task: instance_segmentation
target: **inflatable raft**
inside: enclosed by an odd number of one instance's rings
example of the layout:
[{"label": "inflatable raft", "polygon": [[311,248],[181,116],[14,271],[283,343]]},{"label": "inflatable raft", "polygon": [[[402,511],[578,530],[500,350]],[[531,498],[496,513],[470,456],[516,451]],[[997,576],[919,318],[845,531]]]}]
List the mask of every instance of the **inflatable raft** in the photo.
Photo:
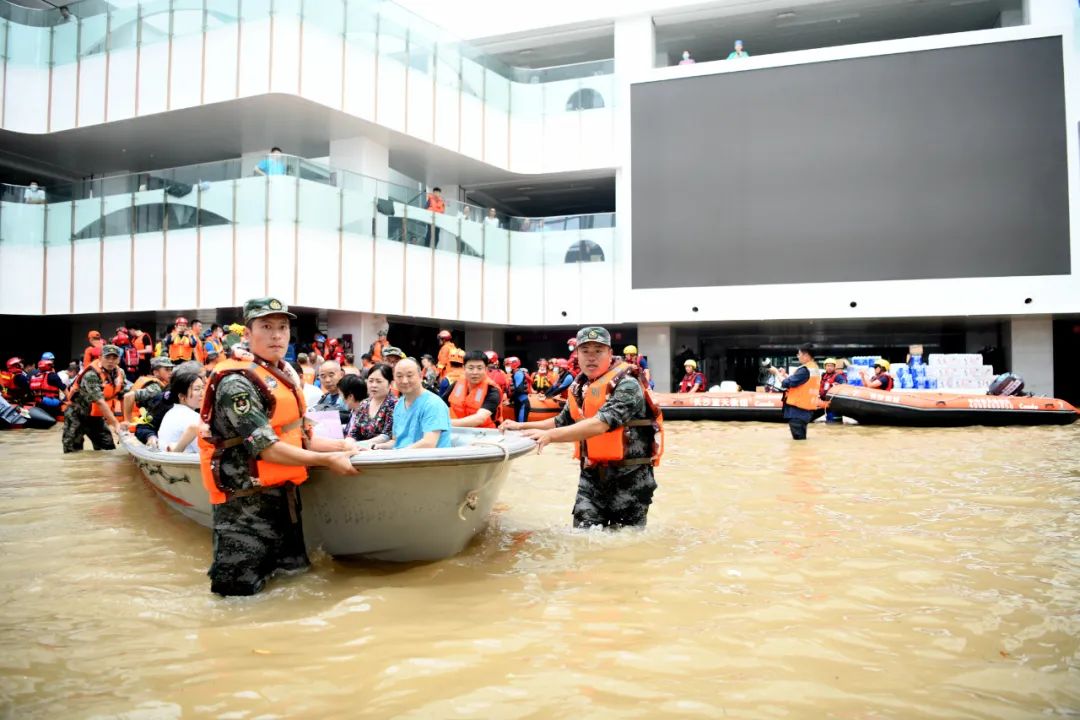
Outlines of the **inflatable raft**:
[{"label": "inflatable raft", "polygon": [[[353,457],[353,465],[362,471],[358,477],[339,476],[319,467],[310,469],[310,478],[301,488],[305,537],[309,547],[321,547],[335,557],[358,557],[397,562],[430,561],[457,555],[486,524],[487,519],[509,473],[511,461],[531,452],[536,443],[515,433],[454,428],[452,449],[365,451]],[[198,455],[161,452],[148,448],[129,435],[120,444],[137,465],[150,486],[166,504],[201,525],[211,527],[211,507],[200,477]]]},{"label": "inflatable raft", "polygon": [[855,420],[862,424],[928,427],[951,427],[981,425],[999,426],[1012,425],[1063,425],[1075,422],[1078,417],[1076,408],[1062,400],[1044,397],[1001,396],[897,391],[887,392],[848,385],[833,386],[829,393],[830,409],[835,413]]},{"label": "inflatable raft", "polygon": [[[754,421],[771,422],[784,422],[782,393],[748,392],[709,392],[705,393],[655,393],[655,397],[664,414],[665,420]],[[827,404],[822,403],[821,412]]]},{"label": "inflatable raft", "polygon": [[[550,399],[538,394],[533,394],[529,396],[530,405],[529,422],[542,421],[556,416],[561,410],[566,401],[556,398]],[[515,420],[512,404],[507,400],[500,408],[500,412],[496,424],[500,423],[505,420]]]},{"label": "inflatable raft", "polygon": [[49,413],[39,407],[20,407],[12,405],[0,397],[0,430],[15,429],[41,429],[46,430],[51,428],[57,423],[57,419]]}]

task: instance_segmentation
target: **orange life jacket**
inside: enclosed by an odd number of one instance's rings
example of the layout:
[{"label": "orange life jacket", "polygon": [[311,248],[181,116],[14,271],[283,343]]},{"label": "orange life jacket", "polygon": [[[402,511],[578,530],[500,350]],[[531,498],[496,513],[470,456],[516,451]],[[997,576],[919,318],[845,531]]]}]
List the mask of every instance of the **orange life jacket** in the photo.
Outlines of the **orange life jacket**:
[{"label": "orange life jacket", "polygon": [[821,380],[821,371],[815,362],[811,361],[805,365],[810,374],[809,380],[801,385],[787,390],[785,394],[784,403],[804,410],[813,411],[819,407],[819,392]]},{"label": "orange life jacket", "polygon": [[10,398],[16,391],[15,378],[15,374],[7,370],[0,370],[0,393],[5,399]]},{"label": "orange life jacket", "polygon": [[433,193],[429,193],[427,196],[427,209],[433,212],[440,213],[445,213],[445,199],[441,197],[437,196]]},{"label": "orange life jacket", "polygon": [[[663,454],[663,416],[649,389],[642,381],[639,368],[622,363],[611,369],[601,377],[583,384],[576,382],[571,386],[568,398],[569,411],[574,422],[594,417],[622,379],[631,375],[641,386],[645,399],[647,413],[652,417],[631,420],[624,426],[579,442],[576,446],[574,456],[580,459],[583,467],[601,466],[658,465]],[[626,434],[629,427],[653,427],[654,437],[652,452],[649,458],[626,458]]]},{"label": "orange life jacket", "polygon": [[210,344],[214,352],[216,352],[220,357],[224,357],[224,347],[222,342],[214,337],[209,337],[206,342]]},{"label": "orange life jacket", "polygon": [[[101,379],[103,391],[103,398],[115,416],[121,412],[120,397],[123,391],[125,381],[123,372],[118,367],[114,370],[115,374],[114,379],[110,381],[99,361],[95,360],[78,374],[69,389],[70,397],[74,397],[78,391],[80,382],[86,373],[92,370],[98,374]],[[90,417],[104,417],[104,413],[96,402],[90,405]]]},{"label": "orange life jacket", "polygon": [[[209,380],[201,411],[201,420],[212,428],[212,419],[217,388],[220,382],[230,374],[239,373],[248,378],[257,389],[268,412],[270,424],[281,442],[298,447],[306,447],[306,436],[303,429],[303,418],[306,406],[305,401],[289,375],[263,361],[250,362],[230,359],[219,362]],[[222,504],[229,499],[218,483],[221,457],[225,450],[243,443],[244,438],[229,438],[210,437],[198,439],[202,480],[213,504]],[[307,478],[307,468],[300,466],[283,465],[256,459],[252,480],[260,487],[272,487],[291,483],[300,486]]]},{"label": "orange life jacket", "polygon": [[[152,376],[141,376],[134,382],[129,392],[133,393],[144,388],[152,383],[160,386],[164,392],[166,384],[158,378]],[[143,415],[143,409],[137,404],[133,404],[132,415],[133,420],[129,424],[129,431],[135,432],[136,426],[142,422],[145,422]]]},{"label": "orange life jacket", "polygon": [[452,341],[447,341],[440,347],[437,362],[437,368],[439,372],[439,379],[447,377],[450,367],[450,354],[457,349]]},{"label": "orange life jacket", "polygon": [[370,351],[371,357],[373,363],[379,363],[383,361],[383,350],[390,345],[387,339],[377,340],[371,345]]},{"label": "orange life jacket", "polygon": [[194,349],[190,343],[190,335],[181,337],[177,332],[172,332],[169,348],[169,358],[173,361],[180,360],[187,361],[192,359]]},{"label": "orange life jacket", "polygon": [[140,332],[133,337],[132,344],[139,354],[140,359],[149,359],[153,352],[153,343],[148,334],[144,332]]},{"label": "orange life jacket", "polygon": [[444,376],[449,382],[451,384],[457,383],[465,381],[464,367],[447,366]]},{"label": "orange life jacket", "polygon": [[[486,375],[474,389],[470,387],[466,377],[456,382],[449,396],[450,413],[451,419],[458,419],[468,417],[482,409],[489,387],[495,387],[499,394],[499,401],[497,405],[501,406],[503,399],[503,392]],[[494,415],[476,427],[489,428],[495,428]]]},{"label": "orange life jacket", "polygon": [[193,350],[195,359],[200,363],[205,365],[208,354],[206,350],[204,341],[200,338],[196,337],[196,344]]},{"label": "orange life jacket", "polygon": [[30,379],[30,388],[34,395],[39,401],[44,398],[53,398],[59,400],[64,389],[62,386],[55,386],[50,384],[49,380],[49,376],[54,374],[54,370],[40,372]]}]

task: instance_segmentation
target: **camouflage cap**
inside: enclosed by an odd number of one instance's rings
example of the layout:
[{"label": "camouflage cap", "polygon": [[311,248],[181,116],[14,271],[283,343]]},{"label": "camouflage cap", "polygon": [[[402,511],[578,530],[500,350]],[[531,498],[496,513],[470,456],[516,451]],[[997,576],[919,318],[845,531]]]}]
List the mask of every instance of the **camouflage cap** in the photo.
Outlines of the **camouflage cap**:
[{"label": "camouflage cap", "polygon": [[155,357],[150,360],[150,365],[151,369],[167,368],[171,368],[175,367],[170,358],[166,357]]},{"label": "camouflage cap", "polygon": [[120,357],[121,353],[120,348],[113,344],[106,344],[102,349],[102,357],[105,357],[109,355],[114,355]]},{"label": "camouflage cap", "polygon": [[588,342],[592,342],[601,344],[610,347],[612,346],[611,337],[609,332],[605,328],[597,326],[584,327],[577,333],[576,340],[578,345]]},{"label": "camouflage cap", "polygon": [[382,350],[382,356],[385,357],[393,355],[402,358],[406,357],[405,353],[400,349],[394,346],[390,346]]},{"label": "camouflage cap", "polygon": [[296,315],[292,314],[289,310],[287,305],[276,298],[265,297],[248,300],[244,306],[244,319],[245,325],[255,319],[266,316],[280,314],[284,315],[292,319],[296,319]]}]

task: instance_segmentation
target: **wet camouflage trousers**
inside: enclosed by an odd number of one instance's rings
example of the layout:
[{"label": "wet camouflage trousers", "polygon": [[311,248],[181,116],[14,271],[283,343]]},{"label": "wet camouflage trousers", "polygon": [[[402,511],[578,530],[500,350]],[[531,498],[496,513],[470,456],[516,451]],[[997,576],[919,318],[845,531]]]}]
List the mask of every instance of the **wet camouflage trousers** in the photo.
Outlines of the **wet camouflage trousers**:
[{"label": "wet camouflage trousers", "polygon": [[597,468],[583,469],[580,474],[578,490],[573,511],[574,527],[590,527],[596,525],[615,529],[626,526],[644,527],[656,484],[651,466],[645,465],[626,469],[606,470]]},{"label": "wet camouflage trousers", "polygon": [[293,485],[268,489],[248,496],[234,497],[222,504],[212,506],[213,530],[213,562],[209,570],[212,592],[222,595],[253,595],[260,591],[269,577],[276,571],[302,571],[310,566],[304,543],[299,493]]},{"label": "wet camouflage trousers", "polygon": [[62,440],[63,453],[68,453],[82,451],[84,444],[84,436],[89,438],[95,450],[110,450],[115,448],[112,434],[105,424],[104,418],[91,416],[80,413],[72,405],[65,410]]}]

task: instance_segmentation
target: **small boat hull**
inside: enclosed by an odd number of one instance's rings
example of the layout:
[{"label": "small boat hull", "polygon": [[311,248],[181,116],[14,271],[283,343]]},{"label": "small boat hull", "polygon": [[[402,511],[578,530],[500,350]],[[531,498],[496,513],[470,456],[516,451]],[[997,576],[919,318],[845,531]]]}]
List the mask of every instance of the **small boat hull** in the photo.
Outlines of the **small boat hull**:
[{"label": "small boat hull", "polygon": [[1043,397],[1007,397],[926,392],[882,391],[840,384],[829,391],[830,407],[835,414],[854,419],[861,424],[918,427],[938,427],[1040,425],[1066,425],[1075,422],[1078,417],[1076,409],[1065,401]]},{"label": "small boat hull", "polygon": [[[753,421],[768,422],[786,422],[783,416],[783,395],[779,393],[749,392],[709,392],[705,393],[655,393],[654,397],[662,410],[665,420]],[[827,404],[823,403],[814,416],[821,414]]]},{"label": "small boat hull", "polygon": [[[557,416],[565,404],[565,400],[558,398],[547,398],[542,395],[534,394],[529,397],[530,411],[527,421],[532,422],[542,421]],[[500,408],[500,412],[498,422],[515,419],[513,405],[507,400]]]},{"label": "small boat hull", "polygon": [[[429,561],[457,555],[485,525],[508,475],[511,461],[533,451],[536,443],[518,435],[470,429],[454,429],[454,448],[413,451],[368,451],[355,456],[352,463],[362,472],[359,476],[340,476],[321,468],[309,469],[309,479],[301,488],[305,536],[309,547],[321,547],[335,557],[372,559],[399,562]],[[148,483],[168,506],[206,527],[213,525],[209,497],[202,484],[197,455],[153,451],[129,436],[123,439],[122,448],[131,455]]]},{"label": "small boat hull", "polygon": [[55,426],[57,422],[57,418],[41,408],[35,406],[21,408],[28,413],[29,417],[24,416],[11,422],[0,419],[0,430],[13,429],[27,429],[48,430]]}]

